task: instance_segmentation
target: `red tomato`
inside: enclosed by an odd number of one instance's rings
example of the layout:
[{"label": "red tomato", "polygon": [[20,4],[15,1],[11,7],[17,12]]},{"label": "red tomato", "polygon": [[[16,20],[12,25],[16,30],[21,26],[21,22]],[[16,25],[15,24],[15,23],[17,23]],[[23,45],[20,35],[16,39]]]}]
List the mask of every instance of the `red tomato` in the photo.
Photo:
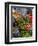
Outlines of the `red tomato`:
[{"label": "red tomato", "polygon": [[32,26],[31,25],[33,24],[27,23],[29,24],[25,25],[25,28],[28,32]]}]

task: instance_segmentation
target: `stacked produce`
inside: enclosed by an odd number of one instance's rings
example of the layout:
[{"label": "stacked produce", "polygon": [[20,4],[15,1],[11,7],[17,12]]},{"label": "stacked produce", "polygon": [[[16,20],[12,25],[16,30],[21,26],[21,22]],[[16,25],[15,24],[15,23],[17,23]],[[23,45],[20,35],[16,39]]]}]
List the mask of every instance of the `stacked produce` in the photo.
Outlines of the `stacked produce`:
[{"label": "stacked produce", "polygon": [[21,12],[17,12],[17,11],[13,13],[13,17],[15,17],[15,21],[17,21],[15,23],[18,28],[18,29],[20,33],[19,33],[21,37],[27,37],[32,36],[32,12],[30,12],[25,15],[21,15]]}]

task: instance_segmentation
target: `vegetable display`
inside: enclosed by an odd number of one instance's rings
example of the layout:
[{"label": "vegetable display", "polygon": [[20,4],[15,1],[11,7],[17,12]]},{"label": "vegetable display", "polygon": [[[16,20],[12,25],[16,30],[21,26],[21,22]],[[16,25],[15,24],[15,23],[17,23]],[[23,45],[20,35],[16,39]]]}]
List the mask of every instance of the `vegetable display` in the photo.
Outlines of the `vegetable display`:
[{"label": "vegetable display", "polygon": [[23,16],[21,13],[22,12],[17,12],[16,10],[15,14],[14,12],[12,16],[15,18],[16,23],[15,21],[15,23],[18,28],[20,36],[23,37],[28,37],[32,36],[32,12],[30,12],[27,14]]}]

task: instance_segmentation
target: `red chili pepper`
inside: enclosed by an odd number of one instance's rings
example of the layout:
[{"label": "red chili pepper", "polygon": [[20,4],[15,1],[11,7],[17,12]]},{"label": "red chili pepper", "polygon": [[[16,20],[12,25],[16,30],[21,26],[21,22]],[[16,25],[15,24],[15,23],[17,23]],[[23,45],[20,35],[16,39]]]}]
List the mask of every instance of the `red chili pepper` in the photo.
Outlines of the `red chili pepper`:
[{"label": "red chili pepper", "polygon": [[32,16],[30,15],[29,14],[29,19],[32,20]]}]

